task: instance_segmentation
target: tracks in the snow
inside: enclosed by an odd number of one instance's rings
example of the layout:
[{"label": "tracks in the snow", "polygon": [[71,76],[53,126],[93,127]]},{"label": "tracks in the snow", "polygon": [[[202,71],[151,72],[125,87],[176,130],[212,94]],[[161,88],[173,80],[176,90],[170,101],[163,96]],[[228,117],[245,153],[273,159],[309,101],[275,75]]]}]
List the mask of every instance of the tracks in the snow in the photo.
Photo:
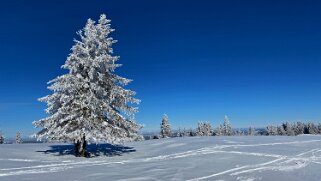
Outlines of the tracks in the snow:
[{"label": "tracks in the snow", "polygon": [[187,151],[183,152],[164,155],[157,156],[145,158],[135,158],[127,160],[119,161],[86,161],[51,163],[42,164],[31,166],[11,168],[4,168],[0,169],[0,177],[19,175],[32,174],[46,173],[55,172],[82,167],[88,167],[106,165],[139,163],[150,162],[163,161],[172,159],[176,159],[194,156],[198,156],[210,154],[220,153],[235,154],[253,156],[270,157],[274,160],[265,163],[249,165],[245,165],[227,170],[210,175],[192,179],[190,180],[204,180],[212,178],[218,176],[226,174],[230,174],[232,176],[241,175],[239,174],[249,173],[261,170],[281,170],[302,168],[308,164],[311,163],[321,164],[321,157],[315,156],[315,154],[321,152],[321,149],[315,149],[304,152],[292,157],[287,156],[283,155],[262,153],[251,152],[231,151],[223,150],[229,148],[253,147],[281,145],[300,144],[316,142],[320,142],[321,140],[310,140],[308,141],[280,142],[275,143],[253,144],[241,144],[219,145],[192,150]]},{"label": "tracks in the snow", "polygon": [[[247,173],[251,173],[253,172],[266,170],[285,171],[289,171],[302,168],[307,166],[309,163],[321,164],[321,156],[315,156],[315,154],[321,152],[321,149],[311,149],[313,150],[306,151],[301,153],[294,156],[276,155],[270,155],[271,157],[275,157],[276,159],[266,162],[260,164],[246,165],[239,167],[234,168],[220,172],[209,175],[196,178],[188,180],[191,181],[208,180],[214,177],[222,175],[228,174],[231,176],[235,176]],[[283,144],[287,144],[291,143],[292,144],[296,142],[289,142]],[[260,145],[268,145],[266,144],[257,144]],[[257,154],[258,157],[261,154]],[[277,143],[280,144],[282,143]],[[229,152],[232,153],[234,152]],[[264,155],[267,156],[269,155]]]}]

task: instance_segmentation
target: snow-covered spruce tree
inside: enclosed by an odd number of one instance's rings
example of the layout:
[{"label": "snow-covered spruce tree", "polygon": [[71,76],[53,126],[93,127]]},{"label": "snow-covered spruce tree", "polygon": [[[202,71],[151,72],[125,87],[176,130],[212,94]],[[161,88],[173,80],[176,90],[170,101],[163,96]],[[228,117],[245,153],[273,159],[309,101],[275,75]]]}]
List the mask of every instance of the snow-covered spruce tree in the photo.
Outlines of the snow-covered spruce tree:
[{"label": "snow-covered spruce tree", "polygon": [[186,135],[192,137],[196,135],[196,134],[191,127],[186,133],[188,134]]},{"label": "snow-covered spruce tree", "polygon": [[70,72],[49,82],[50,86],[48,88],[54,93],[39,99],[42,102],[46,102],[49,107],[45,110],[50,116],[41,120],[33,122],[34,126],[44,128],[36,135],[39,140],[46,139],[50,142],[75,142],[75,152],[80,154],[80,156],[85,156],[86,152],[85,148],[87,142],[92,143],[104,142],[113,143],[120,143],[124,141],[130,141],[144,139],[137,131],[142,127],[134,122],[134,114],[139,109],[131,105],[141,102],[133,97],[137,94],[133,91],[122,88],[132,81],[114,74],[116,68],[122,65],[116,63],[119,57],[113,55],[112,45],[116,42],[109,34],[114,31],[110,26],[109,21],[103,13],[97,23],[89,18],[84,28],[77,33],[80,37],[80,40],[76,40],[71,52],[62,68],[66,69]]},{"label": "snow-covered spruce tree", "polygon": [[305,128],[305,124],[301,122],[298,122],[296,123],[295,132],[296,135],[304,134]]},{"label": "snow-covered spruce tree", "polygon": [[192,136],[193,134],[193,133],[192,129],[188,130],[186,130],[186,128],[181,129],[180,127],[179,130],[177,132],[176,136],[179,137]]},{"label": "snow-covered spruce tree", "polygon": [[308,122],[306,126],[307,128],[308,134],[317,134],[318,132],[318,128],[313,124],[315,123],[310,122],[309,123]]},{"label": "snow-covered spruce tree", "polygon": [[223,128],[221,124],[219,124],[215,130],[215,132],[214,130],[215,136],[219,136],[223,135]]},{"label": "snow-covered spruce tree", "polygon": [[183,134],[181,128],[179,128],[176,134],[176,137],[183,137]]},{"label": "snow-covered spruce tree", "polygon": [[16,134],[16,144],[21,144],[22,143],[21,134],[22,133],[18,132]]},{"label": "snow-covered spruce tree", "polygon": [[229,121],[229,119],[225,114],[224,120],[223,127],[222,131],[223,135],[227,136],[231,136],[233,133],[232,127]]},{"label": "snow-covered spruce tree", "polygon": [[250,136],[254,136],[256,132],[254,128],[253,127],[249,127],[248,134]]},{"label": "snow-covered spruce tree", "polygon": [[182,131],[181,132],[181,133],[183,137],[188,136],[186,128],[184,127]]},{"label": "snow-covered spruce tree", "polygon": [[171,137],[171,128],[169,122],[168,117],[165,113],[162,119],[161,126],[160,124],[161,128],[160,134],[162,138],[166,138]]},{"label": "snow-covered spruce tree", "polygon": [[240,136],[244,136],[245,134],[243,130],[239,129],[235,131],[234,134],[235,135]]},{"label": "snow-covered spruce tree", "polygon": [[212,136],[213,134],[213,130],[211,124],[212,123],[205,121],[207,122],[200,122],[199,121],[198,126],[196,130],[196,135],[199,136]]},{"label": "snow-covered spruce tree", "polygon": [[198,122],[198,124],[196,130],[196,136],[203,136],[204,132],[203,123],[202,122]]},{"label": "snow-covered spruce tree", "polygon": [[318,126],[318,134],[321,134],[321,123],[319,123]]},{"label": "snow-covered spruce tree", "polygon": [[285,129],[287,135],[290,136],[294,136],[295,134],[294,126],[290,123],[289,122],[285,122],[287,123],[283,124],[284,129]]},{"label": "snow-covered spruce tree", "polygon": [[278,135],[277,127],[270,125],[269,126],[268,125],[266,129],[267,131],[267,135],[270,135],[268,136],[273,135]]},{"label": "snow-covered spruce tree", "polygon": [[0,132],[0,144],[3,144],[4,142],[4,137],[1,131]]},{"label": "snow-covered spruce tree", "polygon": [[279,126],[277,126],[277,131],[278,135],[286,135],[286,131],[284,129],[283,125]]}]

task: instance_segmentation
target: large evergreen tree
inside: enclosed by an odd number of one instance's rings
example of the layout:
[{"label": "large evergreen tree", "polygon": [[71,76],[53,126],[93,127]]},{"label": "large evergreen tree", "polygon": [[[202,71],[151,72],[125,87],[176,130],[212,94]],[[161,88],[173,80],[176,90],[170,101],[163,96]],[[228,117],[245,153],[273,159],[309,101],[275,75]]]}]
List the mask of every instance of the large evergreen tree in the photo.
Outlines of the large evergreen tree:
[{"label": "large evergreen tree", "polygon": [[44,138],[51,142],[53,141],[74,142],[76,147],[76,152],[84,154],[86,142],[101,142],[116,143],[141,139],[143,138],[137,133],[141,126],[134,122],[134,114],[138,108],[131,105],[141,102],[134,97],[136,92],[122,88],[132,81],[114,74],[115,69],[122,65],[116,63],[119,57],[113,55],[112,45],[116,42],[109,34],[114,31],[110,26],[110,22],[105,15],[101,15],[98,24],[89,18],[85,27],[77,33],[80,37],[80,40],[76,40],[71,52],[62,68],[67,69],[69,72],[49,82],[50,86],[48,88],[54,93],[39,99],[42,102],[46,102],[49,107],[45,110],[50,116],[41,120],[33,122],[34,126],[43,128],[37,135],[39,140]]}]

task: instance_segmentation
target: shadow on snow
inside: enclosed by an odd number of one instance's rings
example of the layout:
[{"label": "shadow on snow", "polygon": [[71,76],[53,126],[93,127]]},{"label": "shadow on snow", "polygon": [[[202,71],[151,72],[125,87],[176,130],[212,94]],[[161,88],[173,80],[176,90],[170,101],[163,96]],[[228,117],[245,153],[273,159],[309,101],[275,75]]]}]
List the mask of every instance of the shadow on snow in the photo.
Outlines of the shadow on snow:
[{"label": "shadow on snow", "polygon": [[[124,154],[125,153],[135,152],[136,150],[132,147],[128,147],[120,145],[104,144],[89,144],[88,143],[87,148],[88,157],[93,157],[105,155],[103,156],[120,156]],[[64,155],[73,155],[75,154],[74,145],[52,145],[49,150],[43,151],[38,151],[36,152],[41,152],[45,154],[53,154],[57,156]]]}]

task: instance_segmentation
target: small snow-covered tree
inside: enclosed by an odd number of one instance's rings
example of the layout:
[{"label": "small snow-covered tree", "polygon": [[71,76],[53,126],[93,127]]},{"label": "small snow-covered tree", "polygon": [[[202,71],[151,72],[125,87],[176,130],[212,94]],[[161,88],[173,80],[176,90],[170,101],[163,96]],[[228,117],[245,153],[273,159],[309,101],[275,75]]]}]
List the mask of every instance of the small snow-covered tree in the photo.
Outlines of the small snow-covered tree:
[{"label": "small snow-covered tree", "polygon": [[184,136],[182,131],[181,128],[179,128],[176,134],[176,137],[183,137]]},{"label": "small snow-covered tree", "polygon": [[268,127],[267,125],[266,131],[267,129],[267,134],[270,135],[278,135],[277,127],[270,125]]},{"label": "small snow-covered tree", "polygon": [[50,116],[32,123],[37,127],[44,128],[36,135],[39,140],[46,139],[50,142],[75,142],[76,153],[79,152],[81,156],[85,156],[85,148],[87,142],[97,142],[120,143],[124,141],[128,141],[139,140],[143,138],[137,131],[142,127],[134,122],[134,114],[138,109],[132,105],[137,104],[141,101],[133,97],[137,94],[133,91],[124,89],[124,86],[132,81],[114,74],[116,68],[122,65],[116,63],[120,57],[113,55],[112,45],[116,42],[109,34],[114,31],[110,26],[110,19],[109,21],[103,13],[97,23],[89,18],[84,28],[78,32],[81,40],[76,40],[71,52],[62,68],[67,69],[69,72],[49,82],[50,86],[48,88],[54,93],[39,99],[42,102],[46,102],[49,107],[45,110]]},{"label": "small snow-covered tree", "polygon": [[191,128],[188,130],[185,128],[181,129],[180,127],[177,133],[177,137],[183,137],[190,136],[194,136],[195,134]]},{"label": "small snow-covered tree", "polygon": [[318,126],[318,134],[321,134],[321,123],[319,123]]},{"label": "small snow-covered tree", "polygon": [[315,123],[310,122],[308,123],[307,123],[306,127],[308,134],[317,134],[318,133],[318,129],[317,128],[314,124]]},{"label": "small snow-covered tree", "polygon": [[16,134],[16,144],[21,144],[22,142],[21,134],[22,133],[18,132]]},{"label": "small snow-covered tree", "polygon": [[248,134],[250,136],[254,136],[256,132],[254,128],[253,127],[249,127]]},{"label": "small snow-covered tree", "polygon": [[221,124],[219,124],[215,130],[215,132],[214,130],[215,136],[219,136],[223,135],[223,128]]},{"label": "small snow-covered tree", "polygon": [[223,131],[222,129],[223,135],[228,136],[232,135],[233,133],[232,127],[229,121],[229,118],[225,115],[223,126]]},{"label": "small snow-covered tree", "polygon": [[202,122],[198,122],[198,124],[196,130],[196,136],[203,136],[204,132],[203,134],[204,130],[203,123]]},{"label": "small snow-covered tree", "polygon": [[1,131],[0,132],[0,144],[3,144],[4,142],[4,137]]},{"label": "small snow-covered tree", "polygon": [[301,122],[297,122],[296,125],[295,129],[293,130],[295,130],[295,134],[297,135],[304,134],[305,128],[305,124]]},{"label": "small snow-covered tree", "polygon": [[196,135],[196,134],[191,127],[186,133],[188,134],[186,135],[192,137]]},{"label": "small snow-covered tree", "polygon": [[297,132],[297,124],[298,123],[295,122],[291,123],[292,128],[293,132],[293,133],[295,136],[298,135]]},{"label": "small snow-covered tree", "polygon": [[188,136],[189,136],[188,133],[187,129],[184,127],[182,131],[182,133],[183,137]]},{"label": "small snow-covered tree", "polygon": [[284,124],[283,125],[285,132],[286,130],[286,135],[290,136],[294,136],[295,135],[295,131],[293,125],[291,123],[287,122]]},{"label": "small snow-covered tree", "polygon": [[165,113],[162,119],[161,125],[161,129],[160,134],[162,138],[163,138],[171,137],[171,128],[169,122],[168,116]]},{"label": "small snow-covered tree", "polygon": [[198,126],[196,130],[196,135],[199,136],[212,136],[213,134],[213,130],[211,124],[212,123],[205,121],[207,122],[200,122],[199,121]]},{"label": "small snow-covered tree", "polygon": [[242,129],[238,129],[234,131],[234,135],[239,136],[244,136],[244,131],[240,130]]},{"label": "small snow-covered tree", "polygon": [[286,131],[284,129],[283,125],[279,126],[277,126],[277,131],[278,135],[286,135]]}]

